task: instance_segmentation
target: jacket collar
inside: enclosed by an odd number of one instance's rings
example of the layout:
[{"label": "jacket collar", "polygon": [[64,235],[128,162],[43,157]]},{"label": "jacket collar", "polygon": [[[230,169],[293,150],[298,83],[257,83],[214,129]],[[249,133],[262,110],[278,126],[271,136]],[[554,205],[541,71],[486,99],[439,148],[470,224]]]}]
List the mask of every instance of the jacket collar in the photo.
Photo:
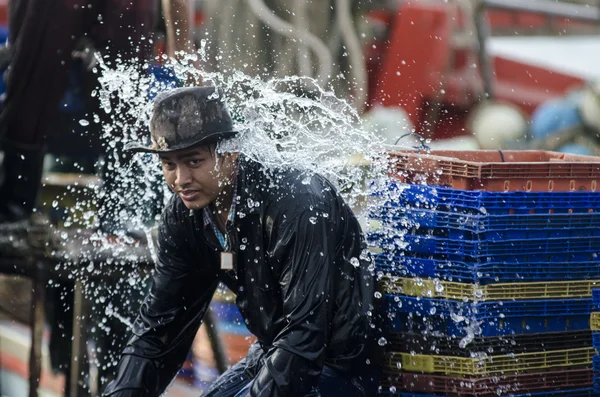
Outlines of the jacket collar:
[{"label": "jacket collar", "polygon": [[[248,215],[259,214],[262,203],[262,197],[259,190],[263,182],[264,176],[260,170],[261,165],[240,153],[238,157],[238,170],[236,180],[236,195],[233,199],[235,202],[235,213],[234,224],[237,219],[243,219]],[[205,208],[194,212],[205,229],[209,227],[211,223],[205,216]]]}]

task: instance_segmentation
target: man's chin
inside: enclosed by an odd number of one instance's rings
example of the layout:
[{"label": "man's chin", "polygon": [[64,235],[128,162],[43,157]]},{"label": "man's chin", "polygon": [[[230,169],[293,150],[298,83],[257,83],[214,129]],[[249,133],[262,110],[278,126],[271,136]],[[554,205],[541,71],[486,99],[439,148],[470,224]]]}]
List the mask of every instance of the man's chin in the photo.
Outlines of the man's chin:
[{"label": "man's chin", "polygon": [[185,201],[187,200],[181,199],[184,204],[188,209],[193,210],[199,210],[207,206],[209,204],[203,200]]}]

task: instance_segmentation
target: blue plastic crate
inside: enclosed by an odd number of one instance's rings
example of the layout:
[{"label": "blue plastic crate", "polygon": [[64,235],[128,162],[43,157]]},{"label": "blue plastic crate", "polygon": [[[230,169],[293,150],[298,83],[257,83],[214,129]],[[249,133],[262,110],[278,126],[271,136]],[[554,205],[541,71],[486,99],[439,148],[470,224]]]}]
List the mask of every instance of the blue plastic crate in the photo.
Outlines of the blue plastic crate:
[{"label": "blue plastic crate", "polygon": [[416,207],[479,214],[516,214],[547,213],[551,210],[555,213],[585,213],[589,211],[598,212],[600,208],[600,192],[494,192],[470,191],[421,185],[399,184],[390,182],[383,192],[381,191],[373,193],[374,201],[381,205],[395,207]]},{"label": "blue plastic crate", "polygon": [[470,332],[475,332],[475,336],[502,336],[509,335],[588,330],[591,307],[591,299],[537,300],[467,303],[442,299],[420,298],[391,295],[385,296],[388,332],[439,333],[456,337],[465,336]]},{"label": "blue plastic crate", "polygon": [[[581,389],[576,389],[552,391],[537,392],[533,393],[509,394],[503,394],[502,397],[598,397],[593,388],[579,388]],[[440,395],[434,395],[410,393],[404,393],[382,392],[379,396],[393,397],[445,397]]]},{"label": "blue plastic crate", "polygon": [[235,302],[226,302],[213,300],[210,305],[211,308],[216,321],[216,325],[219,332],[240,335],[252,335],[247,328],[244,320]]},{"label": "blue plastic crate", "polygon": [[[593,289],[592,292],[592,301],[594,310],[600,310],[600,289]],[[600,267],[600,263],[598,266]]]},{"label": "blue plastic crate", "polygon": [[442,232],[445,237],[456,239],[488,240],[521,239],[579,237],[600,237],[600,213],[566,214],[538,214],[516,215],[473,215],[431,210],[413,209],[404,210],[398,209],[381,208],[376,210],[371,210],[369,217],[382,222],[387,227],[401,230],[408,229],[415,229],[422,232],[431,229],[437,229]]},{"label": "blue plastic crate", "polygon": [[597,396],[600,396],[600,355],[595,355],[593,358],[593,362],[592,366],[594,374],[593,377],[593,386]]},{"label": "blue plastic crate", "polygon": [[[600,332],[592,332],[592,346],[597,349],[600,350]],[[600,374],[600,361],[597,373],[598,371]]]},{"label": "blue plastic crate", "polygon": [[[387,274],[405,277],[424,277],[439,278],[450,281],[479,283],[483,285],[492,283],[507,282],[522,282],[600,279],[600,261],[588,262],[545,262],[537,260],[525,263],[487,262],[482,263],[462,261],[452,261],[443,259],[421,258],[394,254],[381,253],[372,254],[377,270]],[[600,290],[599,290],[597,298],[600,302]]]},{"label": "blue plastic crate", "polygon": [[[466,302],[433,298],[423,298],[389,294],[385,294],[390,311],[417,314],[422,316],[437,315],[455,315],[470,316],[479,321],[493,320],[500,318],[529,316],[538,317],[568,315],[588,315],[588,324],[592,306],[590,298],[521,300],[473,302]],[[398,302],[403,303],[398,306]]]},{"label": "blue plastic crate", "polygon": [[488,261],[507,262],[521,262],[526,263],[532,260],[571,262],[577,261],[586,262],[597,260],[598,253],[600,253],[600,237],[584,238],[524,239],[496,241],[495,242],[451,239],[435,237],[408,235],[393,237],[388,237],[378,232],[371,232],[367,234],[368,243],[373,246],[382,248],[388,252],[411,252],[432,255],[444,255],[448,259],[461,260],[467,258],[471,258]]}]

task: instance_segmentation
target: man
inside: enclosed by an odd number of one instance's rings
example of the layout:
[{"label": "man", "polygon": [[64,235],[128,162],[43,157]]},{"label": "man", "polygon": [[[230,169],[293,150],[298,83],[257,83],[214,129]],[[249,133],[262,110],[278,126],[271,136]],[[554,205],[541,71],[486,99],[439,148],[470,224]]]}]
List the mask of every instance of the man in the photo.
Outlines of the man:
[{"label": "man", "polygon": [[150,125],[153,146],[133,145],[130,150],[159,154],[166,183],[175,193],[164,211],[159,228],[158,258],[152,287],[134,324],[133,333],[120,361],[117,378],[106,390],[106,396],[159,396],[178,372],[220,280],[237,294],[236,302],[248,328],[259,340],[249,350],[247,357],[221,376],[204,396],[371,396],[376,394],[376,358],[372,343],[371,313],[373,309],[374,280],[359,222],[331,184],[319,175],[313,175],[308,184],[303,172],[291,170],[270,170],[238,153],[218,154],[217,143],[236,134],[222,94],[213,87],[176,88],[157,97]]},{"label": "man", "polygon": [[[81,58],[87,68],[92,70],[94,59],[94,48],[99,49],[103,56],[109,56],[111,64],[116,58],[146,60],[151,54],[151,35],[156,16],[156,0],[139,0],[134,2],[117,0],[9,0],[10,46],[11,58],[6,77],[6,96],[0,116],[0,223],[27,220],[34,208],[41,180],[46,139],[53,133],[51,127],[64,94],[74,57]],[[96,79],[92,78],[95,89]]]},{"label": "man", "polygon": [[[97,76],[93,73],[95,49],[100,51],[106,62],[113,64],[116,59],[129,60],[133,59],[146,60],[152,55],[151,36],[156,17],[157,0],[123,1],[119,0],[9,0],[9,56],[4,61],[10,65],[2,77],[6,83],[6,92],[0,115],[0,223],[22,222],[23,226],[34,210],[42,179],[43,160],[47,148],[58,149],[64,154],[77,154],[93,165],[102,151],[99,132],[92,124],[79,134],[70,133],[74,114],[58,117],[60,106],[70,79],[76,76],[82,93],[76,105],[86,108],[90,118],[99,108],[98,96],[89,95],[97,86]],[[62,281],[47,289],[46,308],[51,331],[49,347],[52,369],[66,374],[64,395],[70,395],[69,365],[71,361],[72,307],[66,304],[73,292],[73,282]],[[110,344],[98,338],[97,345],[105,354],[99,361],[99,378],[113,377],[111,362],[108,352],[120,352],[127,332],[121,322],[114,319],[104,325],[111,328]],[[109,175],[109,166],[115,159],[109,159],[103,174],[103,192],[110,191],[117,184],[113,175]],[[55,123],[59,121],[70,121],[60,126]],[[127,296],[131,301],[135,301],[134,296]],[[111,158],[110,150],[104,154]]]},{"label": "man", "polygon": [[530,148],[548,150],[585,155],[600,155],[600,80],[592,80],[586,82],[582,87],[571,91],[563,97],[545,102],[536,109],[531,118],[530,128],[532,139]]}]

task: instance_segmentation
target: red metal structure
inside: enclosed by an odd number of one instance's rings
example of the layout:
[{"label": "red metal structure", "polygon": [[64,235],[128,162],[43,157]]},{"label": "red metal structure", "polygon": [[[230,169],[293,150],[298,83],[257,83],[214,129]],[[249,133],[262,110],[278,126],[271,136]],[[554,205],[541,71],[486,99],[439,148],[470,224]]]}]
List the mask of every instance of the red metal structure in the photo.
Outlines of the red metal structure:
[{"label": "red metal structure", "polygon": [[[465,36],[468,19],[455,3],[417,2],[404,2],[392,13],[373,13],[373,18],[387,25],[389,35],[369,49],[370,95],[370,105],[400,106],[405,109],[419,133],[432,138],[447,138],[465,133],[467,114],[486,94],[480,51],[481,47],[473,34]],[[495,99],[515,104],[528,115],[543,102],[561,95],[570,88],[583,82],[580,78],[496,56],[488,58],[489,66],[495,73],[490,73]],[[516,31],[521,27],[531,30],[542,29],[551,20],[554,27],[559,27],[565,30],[584,27],[586,22],[593,20],[593,16],[583,22],[556,15],[573,9],[568,7],[552,11],[552,16],[540,10],[522,9],[516,4],[513,9],[497,9],[499,5],[491,4],[497,7],[482,12],[487,26],[492,30]]]},{"label": "red metal structure", "polygon": [[[485,68],[481,61],[481,45],[473,31],[473,17],[459,8],[456,1],[440,2],[403,1],[395,9],[371,12],[371,19],[386,26],[387,35],[368,46],[365,51],[369,75],[369,105],[402,106],[419,133],[429,138],[448,138],[466,133],[466,121],[471,109],[491,91],[485,82]],[[490,84],[494,87],[494,99],[513,103],[529,115],[543,102],[562,95],[570,88],[582,83],[581,78],[501,57],[489,57],[489,69],[493,71]],[[486,9],[481,10],[486,27],[493,31],[510,32],[523,28],[532,31],[544,30],[550,23],[556,30],[585,29],[591,22],[600,22],[600,15],[594,14],[594,7],[584,10],[581,6],[538,0],[529,1],[534,7],[518,0],[481,0]],[[8,0],[0,0],[0,25],[7,25]],[[195,16],[196,27],[203,22],[202,9],[198,9]],[[157,53],[161,54],[161,42],[157,42]]]},{"label": "red metal structure", "polygon": [[8,0],[0,0],[0,25],[8,25]]}]

